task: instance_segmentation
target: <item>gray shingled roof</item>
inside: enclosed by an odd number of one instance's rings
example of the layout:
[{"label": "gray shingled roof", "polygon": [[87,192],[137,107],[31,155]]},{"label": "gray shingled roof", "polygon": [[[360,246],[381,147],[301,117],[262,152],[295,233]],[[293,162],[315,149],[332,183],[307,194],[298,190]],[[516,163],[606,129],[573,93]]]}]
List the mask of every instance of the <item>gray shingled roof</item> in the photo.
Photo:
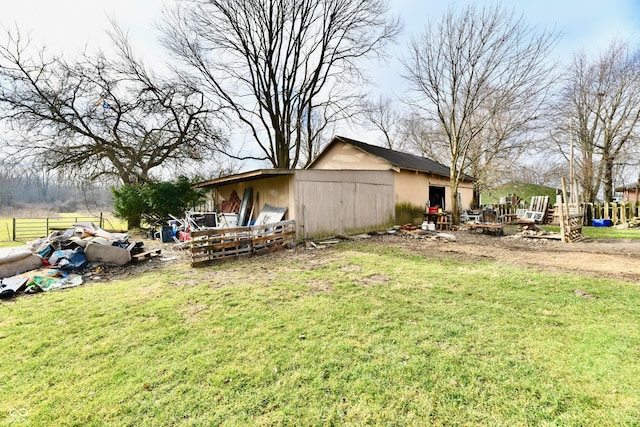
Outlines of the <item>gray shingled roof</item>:
[{"label": "gray shingled roof", "polygon": [[[385,148],[368,144],[363,142],[340,136],[336,136],[335,139],[354,146],[366,152],[386,160],[393,165],[400,168],[429,173],[449,178],[450,174],[449,167],[428,158],[392,150]],[[463,174],[463,178],[467,180],[474,180],[474,178]]]}]

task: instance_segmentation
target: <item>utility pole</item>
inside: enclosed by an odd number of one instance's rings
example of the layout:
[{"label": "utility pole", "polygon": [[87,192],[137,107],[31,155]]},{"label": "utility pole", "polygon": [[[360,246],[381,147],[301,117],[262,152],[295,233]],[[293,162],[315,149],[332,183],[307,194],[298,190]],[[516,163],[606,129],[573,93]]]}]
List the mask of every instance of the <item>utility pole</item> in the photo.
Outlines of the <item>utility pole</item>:
[{"label": "utility pole", "polygon": [[572,117],[570,117],[570,132],[569,136],[570,142],[570,160],[569,158],[570,166],[570,198],[569,202],[577,204],[578,200],[577,193],[577,186],[575,182],[574,169],[574,155],[573,134]]}]

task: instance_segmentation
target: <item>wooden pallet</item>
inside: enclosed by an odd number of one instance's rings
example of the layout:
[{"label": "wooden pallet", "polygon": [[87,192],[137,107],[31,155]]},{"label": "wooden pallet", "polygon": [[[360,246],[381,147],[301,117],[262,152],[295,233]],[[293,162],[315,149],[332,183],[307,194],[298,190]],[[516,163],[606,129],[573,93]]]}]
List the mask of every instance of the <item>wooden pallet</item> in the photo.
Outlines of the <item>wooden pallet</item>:
[{"label": "wooden pallet", "polygon": [[529,209],[530,211],[539,212],[545,213],[547,209],[549,201],[549,196],[532,196],[530,205]]},{"label": "wooden pallet", "polygon": [[218,261],[252,255],[265,253],[281,249],[292,243],[295,237],[295,221],[290,220],[269,224],[256,225],[248,227],[221,228],[193,231],[191,233],[191,267],[202,266]]},{"label": "wooden pallet", "polygon": [[140,262],[146,259],[149,259],[153,257],[158,256],[161,254],[161,249],[158,249],[154,250],[148,251],[133,255],[131,257],[133,262]]}]

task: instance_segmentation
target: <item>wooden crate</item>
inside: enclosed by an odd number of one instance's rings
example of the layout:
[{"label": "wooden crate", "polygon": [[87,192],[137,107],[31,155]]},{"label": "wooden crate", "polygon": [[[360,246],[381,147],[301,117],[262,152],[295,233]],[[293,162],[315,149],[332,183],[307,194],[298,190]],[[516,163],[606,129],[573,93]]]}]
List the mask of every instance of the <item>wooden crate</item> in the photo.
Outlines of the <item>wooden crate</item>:
[{"label": "wooden crate", "polygon": [[208,229],[191,232],[191,263],[192,267],[207,265],[219,261],[269,252],[281,249],[292,243],[295,237],[295,220],[288,220],[275,223],[244,227]]}]

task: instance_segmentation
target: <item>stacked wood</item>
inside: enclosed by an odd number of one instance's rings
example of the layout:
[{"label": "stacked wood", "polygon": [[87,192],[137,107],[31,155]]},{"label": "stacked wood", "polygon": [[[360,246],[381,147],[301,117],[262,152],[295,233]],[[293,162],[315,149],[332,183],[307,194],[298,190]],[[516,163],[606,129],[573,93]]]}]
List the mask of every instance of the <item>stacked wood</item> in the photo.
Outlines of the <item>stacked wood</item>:
[{"label": "stacked wood", "polygon": [[560,225],[560,212],[561,206],[564,206],[565,212],[564,211],[565,220],[567,215],[567,208],[569,215],[582,215],[582,213],[579,205],[570,203],[566,204],[557,204],[553,206],[552,214],[552,219],[547,224],[553,224]]},{"label": "stacked wood", "polygon": [[571,213],[569,204],[567,200],[566,183],[565,178],[561,177],[563,199],[558,209],[560,226],[561,241],[566,243],[579,241],[583,239],[582,230],[582,214],[578,213]]},{"label": "stacked wood", "polygon": [[634,217],[632,218],[631,218],[627,221],[626,222],[615,225],[616,228],[623,229],[632,228],[636,228],[640,227],[640,217]]},{"label": "stacked wood", "polygon": [[554,223],[554,218],[556,210],[555,205],[547,208],[547,211],[543,221],[543,224],[550,224]]},{"label": "stacked wood", "polygon": [[258,225],[247,227],[225,228],[207,229],[191,232],[191,245],[192,267],[203,266],[218,261],[274,251],[285,248],[288,244],[292,244],[295,237],[296,228],[294,219],[275,223]]}]

